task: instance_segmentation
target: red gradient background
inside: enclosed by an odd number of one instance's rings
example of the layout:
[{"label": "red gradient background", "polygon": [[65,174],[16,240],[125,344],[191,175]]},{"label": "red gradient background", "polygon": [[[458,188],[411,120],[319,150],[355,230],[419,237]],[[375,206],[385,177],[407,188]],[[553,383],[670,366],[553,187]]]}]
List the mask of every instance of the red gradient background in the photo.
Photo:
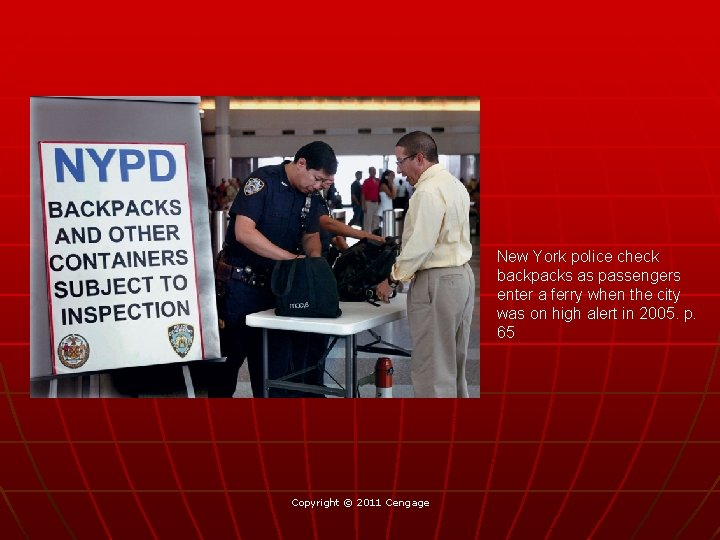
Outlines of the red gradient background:
[{"label": "red gradient background", "polygon": [[[8,22],[3,34],[0,152],[4,180],[0,186],[0,255],[4,262],[0,284],[0,537],[5,538],[574,538],[702,539],[720,536],[720,370],[718,366],[720,238],[720,47],[713,10],[696,2],[642,10],[624,3],[581,6],[575,3],[473,10],[420,2],[394,13],[384,4],[364,6],[362,12],[379,14],[375,23],[337,14],[338,5],[317,6],[312,15],[217,5],[188,17],[148,6],[75,5],[73,21],[64,21],[66,6],[38,7],[47,23],[37,23],[27,3],[16,20],[34,20],[32,31]],[[316,400],[30,400],[28,392],[29,309],[28,260],[29,95],[478,95],[481,99],[481,398],[477,400]],[[497,340],[497,250],[624,248],[662,251],[664,269],[681,271],[682,303],[697,313],[692,323],[519,323],[513,342]],[[304,510],[291,506],[292,498],[406,498],[430,501],[429,509],[339,508]]]}]

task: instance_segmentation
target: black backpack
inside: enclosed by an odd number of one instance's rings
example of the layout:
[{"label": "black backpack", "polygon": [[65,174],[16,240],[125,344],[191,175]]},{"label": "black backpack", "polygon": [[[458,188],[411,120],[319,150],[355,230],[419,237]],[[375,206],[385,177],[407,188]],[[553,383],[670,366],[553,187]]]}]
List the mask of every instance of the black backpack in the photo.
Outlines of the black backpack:
[{"label": "black backpack", "polygon": [[378,298],[375,293],[375,286],[389,276],[393,265],[400,251],[400,239],[396,237],[387,237],[384,243],[378,243],[362,239],[340,254],[333,266],[333,272],[337,281],[339,297],[341,301],[373,301]]}]

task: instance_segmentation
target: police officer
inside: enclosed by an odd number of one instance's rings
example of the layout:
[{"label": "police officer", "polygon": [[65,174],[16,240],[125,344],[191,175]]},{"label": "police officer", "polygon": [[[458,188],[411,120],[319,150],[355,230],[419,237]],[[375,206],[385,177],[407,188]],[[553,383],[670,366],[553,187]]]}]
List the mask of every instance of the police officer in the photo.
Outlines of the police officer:
[{"label": "police officer", "polygon": [[[209,378],[209,397],[232,397],[236,387],[238,373],[243,361],[247,356],[252,388],[254,397],[263,397],[262,330],[245,325],[245,315],[275,307],[275,299],[269,284],[274,261],[306,256],[321,256],[319,229],[320,199],[311,195],[320,189],[323,183],[332,182],[337,169],[337,160],[333,149],[325,142],[315,141],[300,148],[292,161],[286,161],[279,165],[262,167],[251,173],[232,204],[224,249],[226,267],[230,276],[225,282],[225,293],[220,308],[222,353],[227,357],[227,362],[215,364]],[[304,367],[296,365],[293,360],[293,340],[298,339],[295,332],[271,331],[268,339],[269,353],[269,378],[276,379]],[[289,397],[301,394],[271,388],[270,397]]]},{"label": "police officer", "polygon": [[[348,248],[345,237],[360,239],[366,238],[375,242],[383,243],[386,240],[381,236],[372,234],[369,232],[358,229],[333,218],[329,202],[327,197],[322,195],[325,192],[330,193],[334,186],[334,179],[322,183],[322,189],[315,196],[319,199],[320,205],[320,212],[319,216],[320,228],[320,236],[322,248],[322,253],[328,260],[331,266],[338,254]],[[332,254],[332,247],[336,247],[336,252]]]}]

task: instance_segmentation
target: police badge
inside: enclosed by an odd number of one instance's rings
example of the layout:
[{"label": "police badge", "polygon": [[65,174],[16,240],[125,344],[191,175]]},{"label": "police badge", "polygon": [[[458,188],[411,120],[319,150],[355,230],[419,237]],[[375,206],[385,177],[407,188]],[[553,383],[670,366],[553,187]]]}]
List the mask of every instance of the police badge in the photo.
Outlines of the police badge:
[{"label": "police badge", "polygon": [[90,350],[89,344],[82,336],[75,334],[71,334],[64,337],[59,343],[57,351],[60,362],[65,366],[72,369],[76,369],[84,365],[89,358]]},{"label": "police badge", "polygon": [[250,178],[245,182],[244,189],[244,194],[247,196],[253,195],[261,191],[265,186],[265,182],[258,178]]},{"label": "police badge", "polygon": [[180,323],[169,327],[168,330],[168,338],[173,349],[181,358],[184,358],[190,350],[192,346],[194,338],[194,329],[193,325]]}]

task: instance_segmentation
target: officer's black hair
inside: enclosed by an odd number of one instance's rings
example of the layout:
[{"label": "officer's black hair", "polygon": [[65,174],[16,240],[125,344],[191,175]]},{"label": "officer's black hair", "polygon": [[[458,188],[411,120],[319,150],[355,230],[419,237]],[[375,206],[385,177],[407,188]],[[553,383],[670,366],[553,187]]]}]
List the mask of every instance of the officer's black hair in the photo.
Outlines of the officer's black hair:
[{"label": "officer's black hair", "polygon": [[315,141],[305,145],[298,150],[294,158],[296,164],[300,158],[305,158],[307,165],[307,169],[312,169],[325,171],[328,175],[334,175],[337,171],[338,162],[333,149],[327,143],[320,141]]},{"label": "officer's black hair", "polygon": [[436,141],[428,134],[421,131],[414,131],[405,135],[398,141],[396,145],[405,149],[408,155],[422,153],[429,162],[434,163],[438,163],[438,155]]}]

